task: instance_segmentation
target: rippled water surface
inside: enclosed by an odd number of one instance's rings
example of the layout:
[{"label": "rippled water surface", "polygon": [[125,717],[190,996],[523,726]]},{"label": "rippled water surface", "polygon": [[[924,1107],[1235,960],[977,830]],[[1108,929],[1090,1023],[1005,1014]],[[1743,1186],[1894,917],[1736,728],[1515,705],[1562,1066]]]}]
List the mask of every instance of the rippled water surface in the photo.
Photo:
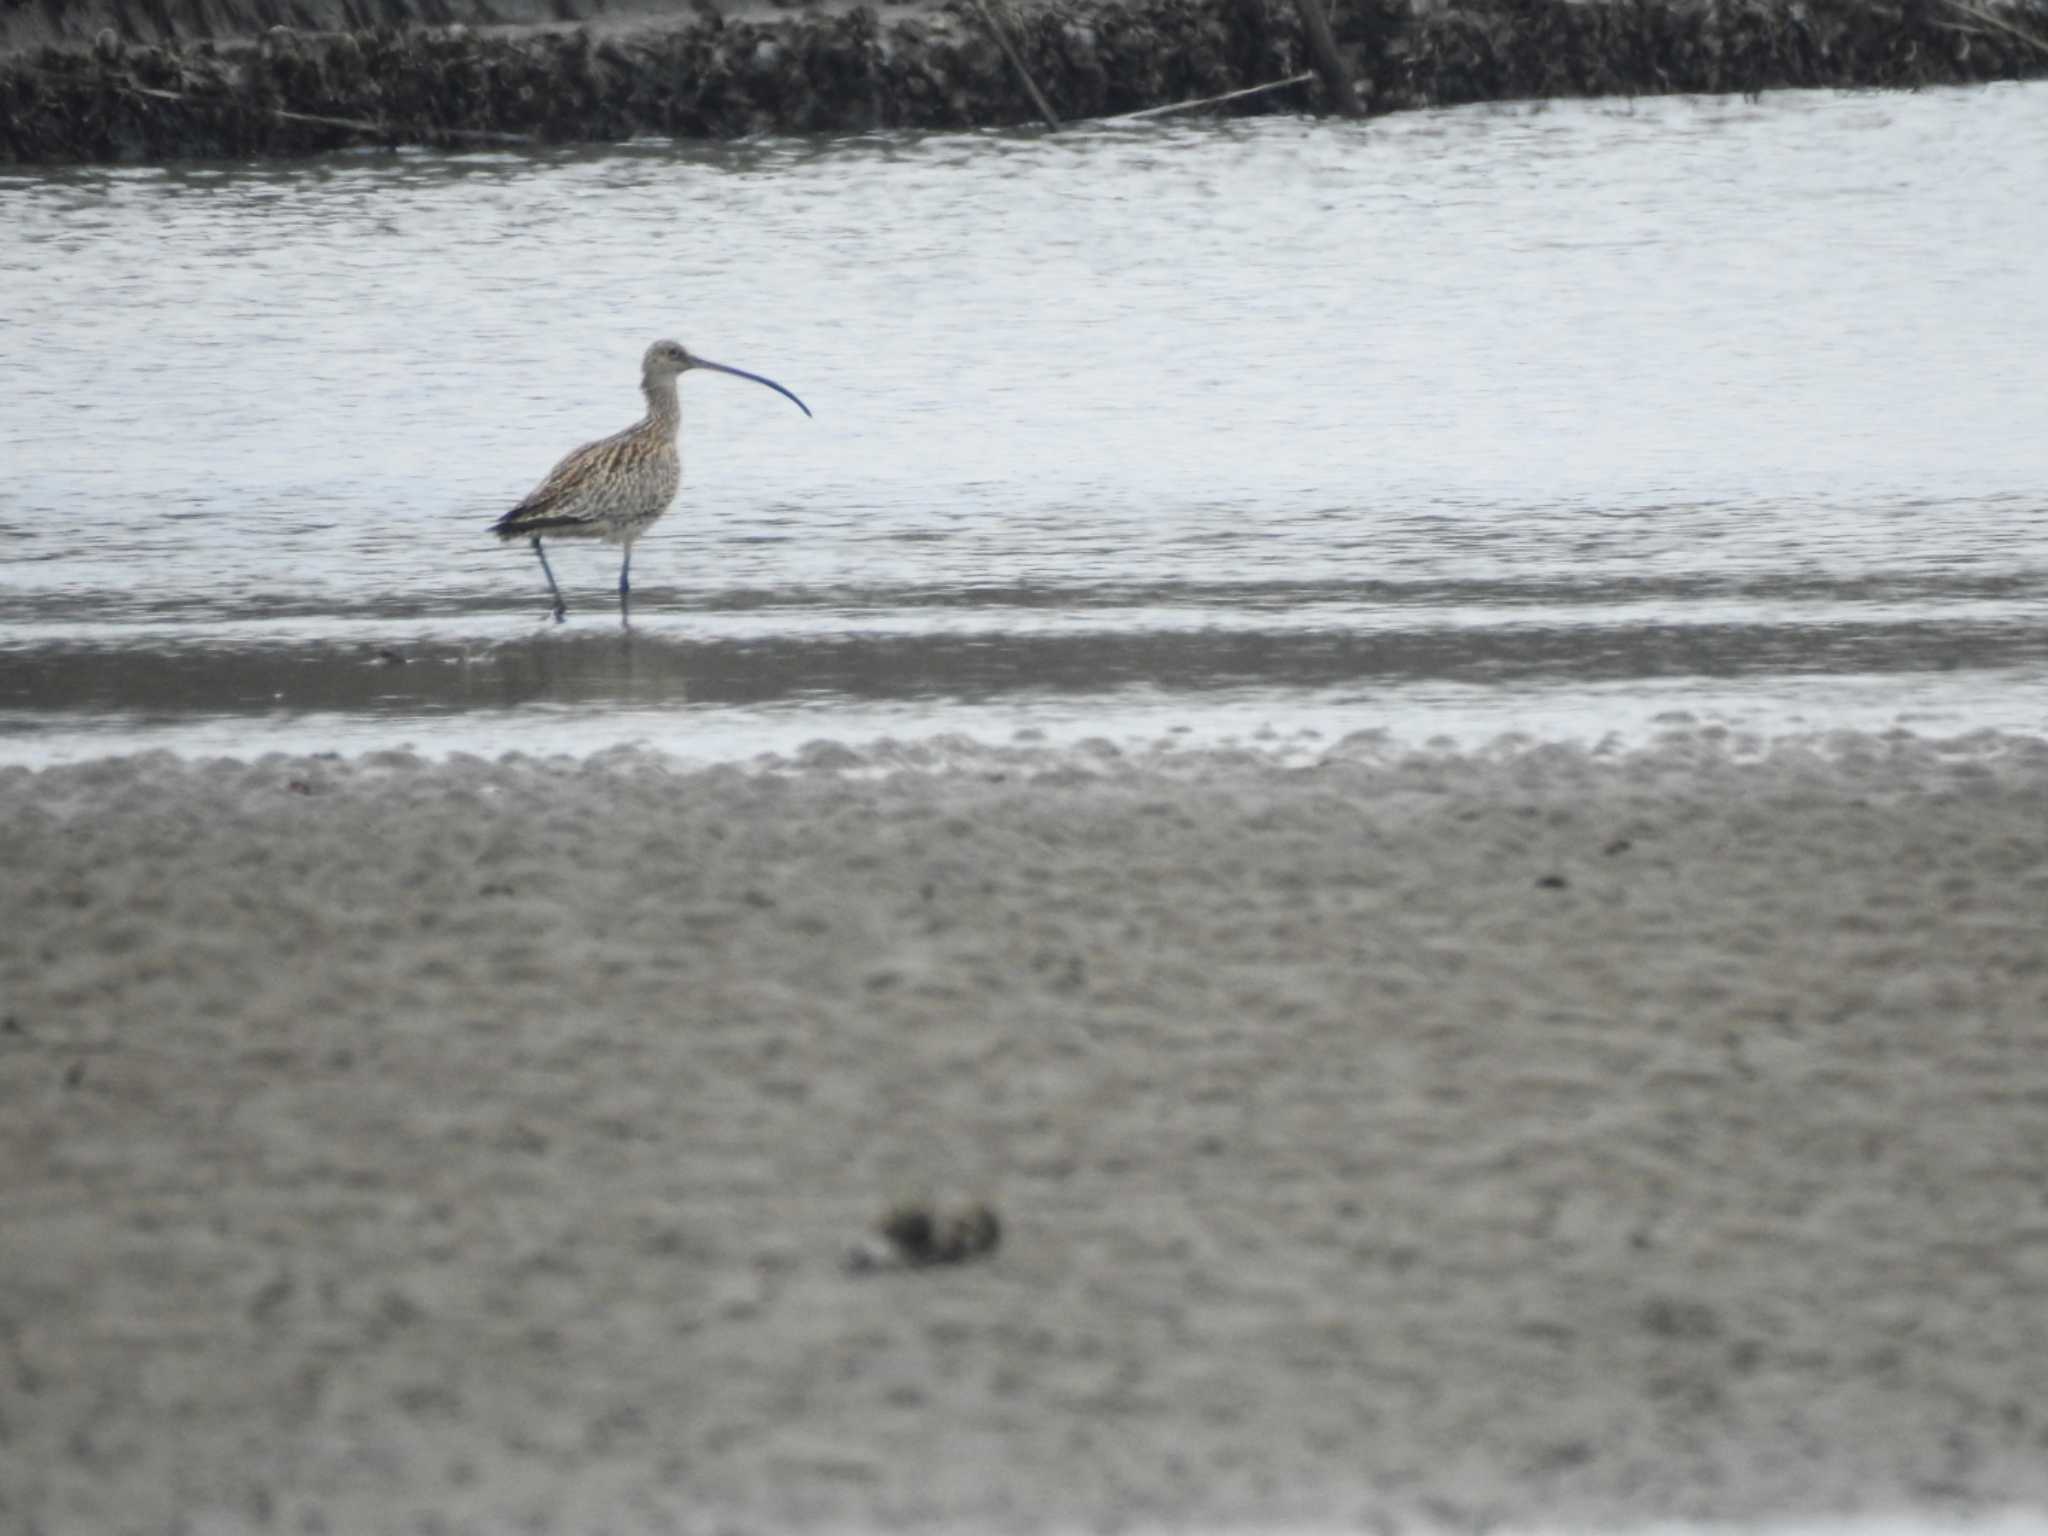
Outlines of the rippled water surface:
[{"label": "rippled water surface", "polygon": [[[362,155],[278,167],[196,166],[0,178],[0,759],[45,760],[157,744],[188,750],[596,748],[631,739],[719,757],[807,740],[953,732],[1188,739],[1382,729],[1401,737],[1599,736],[1685,715],[1767,732],[1842,724],[2048,729],[2048,85],[1457,110],[1347,125],[1291,120],[510,156]],[[684,378],[684,493],[636,555],[633,630],[619,628],[612,548],[556,545],[571,620],[549,625],[539,566],[484,531],[570,447],[632,421],[639,352],[668,335],[797,389],[817,418],[729,377]]]}]

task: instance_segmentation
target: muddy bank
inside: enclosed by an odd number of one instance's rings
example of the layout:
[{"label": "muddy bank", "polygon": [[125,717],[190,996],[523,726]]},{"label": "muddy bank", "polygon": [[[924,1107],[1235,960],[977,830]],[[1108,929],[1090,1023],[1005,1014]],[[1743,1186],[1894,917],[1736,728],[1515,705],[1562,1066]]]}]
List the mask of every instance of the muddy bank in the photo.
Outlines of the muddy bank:
[{"label": "muddy bank", "polygon": [[[698,12],[687,0],[41,0],[0,0],[0,56],[51,46],[77,51],[89,50],[104,29],[128,45],[252,39],[279,25],[302,32],[337,33],[388,27],[443,27],[451,25],[582,25],[632,27],[695,20]],[[743,0],[720,7],[727,15],[756,3],[764,10],[796,9],[798,0]],[[927,0],[889,0],[889,4],[925,4]]]},{"label": "muddy bank", "polygon": [[[1635,753],[1504,747],[1472,758],[1348,742],[1293,771],[1254,756],[821,743],[773,766],[697,770],[657,757],[183,761],[161,754],[0,777],[0,1211],[0,1528],[10,1532],[934,1532],[1619,1529],[1673,1517],[1726,1521],[1919,1507],[1954,1515],[2048,1501],[2048,1231],[2041,1198],[2048,1159],[2048,742],[1840,735],[1766,746],[1679,732]],[[1001,1216],[1001,1245],[965,1265],[849,1275],[843,1256],[897,1198],[984,1202]]]},{"label": "muddy bank", "polygon": [[[373,19],[360,0],[307,0],[274,12],[339,30],[271,29],[252,42],[201,34],[158,7],[154,39],[124,11],[88,44],[50,44],[0,57],[0,163],[297,155],[362,143],[605,142],[649,135],[696,137],[1005,125],[1033,120],[1032,103],[977,12],[963,0],[928,9],[721,13],[596,12],[578,25],[392,26],[389,3]],[[1501,0],[1419,11],[1401,0],[1351,0],[1334,12],[1335,35],[1373,112],[1495,99],[1980,82],[2048,73],[2048,5],[1988,9],[1971,0],[1672,5]],[[1008,25],[1033,76],[1065,120],[1099,117],[1274,81],[1311,68],[1298,16],[1288,0],[1075,0],[1008,13]],[[1314,81],[1232,104],[1235,112],[1322,110],[1330,104]],[[488,0],[436,0],[411,18],[527,19],[534,8],[491,10]]]}]

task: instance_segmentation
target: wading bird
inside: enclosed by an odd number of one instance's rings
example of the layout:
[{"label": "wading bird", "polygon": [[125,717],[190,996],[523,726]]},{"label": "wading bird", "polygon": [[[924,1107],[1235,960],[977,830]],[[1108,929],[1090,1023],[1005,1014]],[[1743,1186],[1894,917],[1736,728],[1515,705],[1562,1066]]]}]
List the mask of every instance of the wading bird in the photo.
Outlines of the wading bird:
[{"label": "wading bird", "polygon": [[643,419],[627,429],[574,450],[556,466],[530,495],[491,525],[502,540],[529,538],[554,598],[553,617],[560,623],[567,610],[541,544],[544,536],[594,538],[625,546],[618,586],[623,621],[629,606],[629,569],[633,542],[666,512],[679,487],[677,377],[686,370],[707,369],[750,380],[785,395],[810,417],[809,408],[790,390],[770,379],[693,355],[675,341],[659,341],[643,357],[641,388],[648,407]]}]

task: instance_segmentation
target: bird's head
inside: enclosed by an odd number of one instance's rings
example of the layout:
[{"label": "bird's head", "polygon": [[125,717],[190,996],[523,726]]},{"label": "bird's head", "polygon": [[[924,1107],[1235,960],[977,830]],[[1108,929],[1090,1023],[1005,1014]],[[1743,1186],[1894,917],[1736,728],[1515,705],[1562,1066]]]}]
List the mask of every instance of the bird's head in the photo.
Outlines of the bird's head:
[{"label": "bird's head", "polygon": [[707,369],[751,381],[780,393],[797,405],[807,416],[811,415],[809,408],[792,392],[772,379],[737,368],[692,355],[681,344],[671,340],[663,340],[651,345],[643,358],[643,380],[649,384],[666,382],[691,369]]},{"label": "bird's head", "polygon": [[648,347],[643,359],[643,375],[649,379],[672,378],[698,364],[680,343],[672,340],[662,340]]}]

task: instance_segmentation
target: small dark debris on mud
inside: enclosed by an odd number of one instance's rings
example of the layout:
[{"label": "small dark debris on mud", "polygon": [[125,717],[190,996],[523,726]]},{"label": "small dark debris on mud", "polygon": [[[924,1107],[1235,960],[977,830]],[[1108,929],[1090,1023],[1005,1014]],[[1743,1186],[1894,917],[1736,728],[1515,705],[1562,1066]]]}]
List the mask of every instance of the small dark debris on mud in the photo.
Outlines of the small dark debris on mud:
[{"label": "small dark debris on mud", "polygon": [[948,1207],[926,1202],[904,1202],[886,1213],[869,1236],[847,1253],[844,1266],[853,1274],[962,1264],[992,1254],[1001,1242],[1001,1222],[991,1206],[977,1201]]}]

